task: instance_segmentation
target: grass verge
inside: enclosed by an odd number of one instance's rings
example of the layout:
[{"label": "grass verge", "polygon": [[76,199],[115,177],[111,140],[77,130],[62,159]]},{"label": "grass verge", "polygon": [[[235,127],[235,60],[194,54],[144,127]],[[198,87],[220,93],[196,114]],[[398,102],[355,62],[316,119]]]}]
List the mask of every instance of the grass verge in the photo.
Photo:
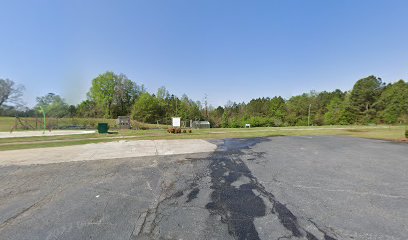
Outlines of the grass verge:
[{"label": "grass verge", "polygon": [[225,128],[211,129],[193,130],[193,133],[175,134],[171,134],[166,131],[161,129],[151,130],[120,130],[115,134],[109,134],[105,135],[97,134],[72,135],[60,136],[47,136],[35,137],[13,138],[6,138],[0,139],[0,151],[32,148],[55,147],[93,143],[117,141],[122,140],[147,140],[170,139],[213,139],[236,138],[271,137],[276,136],[317,136],[321,135],[344,136],[388,140],[397,141],[405,138],[405,126],[325,126],[323,127],[301,127],[265,128],[235,129]]}]

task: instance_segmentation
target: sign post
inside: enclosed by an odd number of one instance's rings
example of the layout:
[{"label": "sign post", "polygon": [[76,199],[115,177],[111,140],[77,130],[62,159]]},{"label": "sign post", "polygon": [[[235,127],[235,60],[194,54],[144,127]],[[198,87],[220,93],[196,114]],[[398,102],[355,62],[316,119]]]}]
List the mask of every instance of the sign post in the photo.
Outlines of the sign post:
[{"label": "sign post", "polygon": [[173,117],[172,120],[172,125],[173,127],[177,127],[180,128],[181,124],[181,118],[179,117]]}]

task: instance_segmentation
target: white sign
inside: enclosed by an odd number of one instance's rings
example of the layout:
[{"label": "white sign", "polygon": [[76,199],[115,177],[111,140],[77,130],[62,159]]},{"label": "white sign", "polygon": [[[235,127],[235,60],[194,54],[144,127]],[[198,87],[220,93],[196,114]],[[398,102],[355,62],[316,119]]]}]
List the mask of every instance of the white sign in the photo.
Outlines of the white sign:
[{"label": "white sign", "polygon": [[173,117],[172,120],[172,126],[175,127],[180,127],[181,126],[180,122],[181,124],[181,119],[178,117]]}]

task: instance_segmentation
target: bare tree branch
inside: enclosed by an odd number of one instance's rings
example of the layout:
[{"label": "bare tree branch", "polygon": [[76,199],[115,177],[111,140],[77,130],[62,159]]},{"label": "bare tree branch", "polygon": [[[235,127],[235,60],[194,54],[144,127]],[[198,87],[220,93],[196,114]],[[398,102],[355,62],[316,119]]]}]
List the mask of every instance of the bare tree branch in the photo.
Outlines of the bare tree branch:
[{"label": "bare tree branch", "polygon": [[17,106],[22,105],[22,100],[23,92],[25,89],[23,85],[16,85],[14,81],[7,79],[0,79],[0,108],[3,104],[7,103],[12,104]]}]

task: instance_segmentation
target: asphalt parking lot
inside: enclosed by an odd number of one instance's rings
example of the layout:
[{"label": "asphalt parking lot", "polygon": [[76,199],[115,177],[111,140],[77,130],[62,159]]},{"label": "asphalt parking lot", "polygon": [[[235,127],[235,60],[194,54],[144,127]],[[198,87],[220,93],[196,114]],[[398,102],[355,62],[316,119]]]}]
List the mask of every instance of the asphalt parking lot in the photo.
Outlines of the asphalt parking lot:
[{"label": "asphalt parking lot", "polygon": [[136,157],[26,165],[0,165],[0,239],[211,239],[368,239],[408,239],[408,145],[383,141],[341,137],[322,136],[318,137],[283,137],[248,139],[232,139],[211,141],[218,146],[214,152]]}]

